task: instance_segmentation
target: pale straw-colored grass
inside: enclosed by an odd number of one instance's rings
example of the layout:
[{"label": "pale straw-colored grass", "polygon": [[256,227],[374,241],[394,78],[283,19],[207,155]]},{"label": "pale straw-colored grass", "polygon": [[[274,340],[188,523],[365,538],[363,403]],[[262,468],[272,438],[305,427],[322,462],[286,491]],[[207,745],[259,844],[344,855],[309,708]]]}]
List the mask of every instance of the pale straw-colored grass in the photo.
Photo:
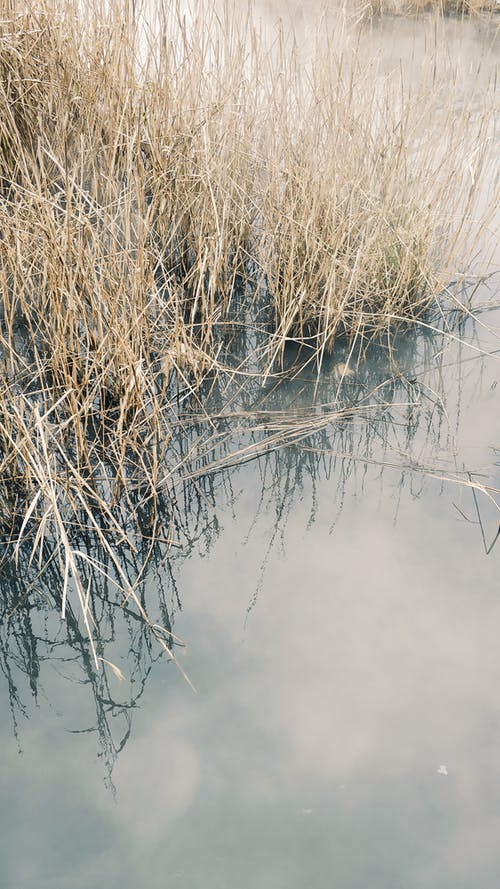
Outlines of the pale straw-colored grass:
[{"label": "pale straw-colored grass", "polygon": [[[0,470],[2,531],[12,540],[15,554],[28,539],[33,558],[42,559],[44,539],[58,541],[64,604],[71,583],[92,639],[92,614],[68,527],[83,520],[100,538],[127,601],[136,595],[113,556],[113,546],[130,544],[116,513],[120,503],[133,514],[130,490],[141,483],[152,501],[184,462],[188,478],[190,453],[172,453],[170,443],[184,398],[195,398],[201,380],[223,372],[230,355],[229,325],[250,330],[259,312],[269,326],[257,360],[239,356],[230,373],[272,374],[291,339],[309,339],[318,366],[341,334],[361,344],[378,332],[444,312],[443,290],[452,279],[467,272],[495,204],[494,195],[484,199],[484,171],[492,141],[492,89],[479,70],[463,80],[450,65],[436,25],[432,47],[417,76],[383,71],[359,27],[342,15],[324,18],[315,45],[303,52],[285,25],[269,31],[247,10],[201,6],[189,17],[181,4],[131,4],[30,0],[3,5],[0,27],[0,355]],[[135,600],[136,606],[163,647],[166,641]],[[98,513],[113,533],[113,545],[95,519]]]},{"label": "pale straw-colored grass", "polygon": [[481,15],[494,13],[499,11],[499,5],[498,0],[365,0],[361,0],[359,8],[365,14],[371,15],[392,14],[418,14],[424,12],[435,12],[448,15]]}]

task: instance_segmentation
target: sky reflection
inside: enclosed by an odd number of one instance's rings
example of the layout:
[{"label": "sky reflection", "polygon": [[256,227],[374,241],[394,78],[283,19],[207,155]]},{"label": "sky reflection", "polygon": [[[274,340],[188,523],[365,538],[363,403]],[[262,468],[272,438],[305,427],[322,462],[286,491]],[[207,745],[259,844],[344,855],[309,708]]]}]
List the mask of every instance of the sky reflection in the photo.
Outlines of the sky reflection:
[{"label": "sky reflection", "polygon": [[[18,713],[18,739],[5,717],[0,748],[2,884],[20,889],[78,889],[99,883],[111,887],[254,887],[379,887],[491,889],[499,880],[500,857],[495,840],[500,823],[500,704],[498,549],[485,556],[471,489],[405,470],[340,461],[313,451],[302,464],[300,448],[240,467],[216,492],[217,528],[207,519],[210,537],[201,535],[186,559],[169,566],[184,610],[174,609],[175,632],[189,643],[177,656],[198,691],[193,694],[176,668],[146,648],[131,619],[109,623],[109,653],[128,678],[123,685],[113,676],[93,688],[75,652],[82,651],[76,628],[72,629],[74,652],[54,617],[32,616],[38,654],[37,707],[23,699],[30,720]],[[412,445],[429,467],[442,454],[456,470],[464,460],[494,481],[500,467],[491,444],[498,440],[496,401],[497,361],[453,366],[452,352],[440,371],[454,435],[417,431]],[[494,538],[499,514],[484,495],[478,501],[487,538]],[[144,599],[154,600],[159,576],[155,567],[145,579]],[[11,659],[11,687],[20,690],[22,658]],[[299,378],[292,395],[296,408],[308,392]],[[3,711],[8,713],[9,691],[2,685]],[[99,734],[103,717],[112,722],[108,734]],[[430,382],[433,369],[424,368],[418,380]],[[461,418],[451,416],[454,404],[460,404]],[[42,630],[51,642],[44,655]]]}]

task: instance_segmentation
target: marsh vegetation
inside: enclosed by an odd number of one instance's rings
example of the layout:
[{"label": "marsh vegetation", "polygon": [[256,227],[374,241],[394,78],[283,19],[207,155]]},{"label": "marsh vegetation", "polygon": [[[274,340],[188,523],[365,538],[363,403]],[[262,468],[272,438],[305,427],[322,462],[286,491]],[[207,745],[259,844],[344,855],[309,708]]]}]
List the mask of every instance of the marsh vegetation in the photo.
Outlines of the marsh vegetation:
[{"label": "marsh vegetation", "polygon": [[[0,23],[0,313],[0,515],[4,560],[25,575],[50,571],[55,599],[65,616],[69,598],[77,600],[97,668],[101,657],[94,644],[94,590],[99,581],[111,584],[141,618],[162,649],[170,653],[173,639],[166,609],[162,626],[150,620],[139,582],[156,545],[177,546],[178,496],[183,486],[227,466],[315,435],[322,429],[381,408],[379,384],[351,398],[347,382],[371,344],[385,343],[389,374],[399,374],[395,336],[403,330],[436,330],[456,338],[455,320],[474,313],[473,289],[460,289],[467,279],[488,274],[497,203],[489,172],[494,159],[494,78],[487,66],[463,71],[449,59],[442,11],[491,12],[491,3],[412,4],[415,12],[436,6],[427,31],[428,47],[421,64],[384,69],[367,16],[326,15],[304,49],[285,22],[266,28],[255,12],[205,5],[192,15],[181,5],[37,1],[7,4]],[[334,398],[324,411],[274,412],[257,394],[288,374],[291,347],[316,376],[343,355]],[[370,3],[364,12],[396,11],[390,3]],[[483,34],[486,56],[494,38],[494,23]],[[88,533],[98,542],[99,556],[81,542]],[[238,439],[243,424],[250,440]]]},{"label": "marsh vegetation", "polygon": [[360,4],[360,9],[362,13],[370,15],[380,15],[385,13],[396,14],[414,14],[425,13],[430,11],[448,15],[482,15],[498,11],[498,0],[368,0],[365,4]]}]

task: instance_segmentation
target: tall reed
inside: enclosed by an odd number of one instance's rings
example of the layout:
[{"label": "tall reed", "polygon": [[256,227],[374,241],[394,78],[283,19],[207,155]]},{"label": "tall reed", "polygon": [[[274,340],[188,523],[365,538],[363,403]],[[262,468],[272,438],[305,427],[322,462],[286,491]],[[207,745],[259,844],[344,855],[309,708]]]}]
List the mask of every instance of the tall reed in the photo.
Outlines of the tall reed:
[{"label": "tall reed", "polygon": [[[125,546],[128,538],[120,524],[123,504],[134,514],[130,492],[142,485],[151,503],[196,448],[178,454],[171,446],[173,425],[189,422],[181,409],[207,375],[223,374],[232,357],[224,336],[230,324],[244,330],[264,316],[268,336],[251,373],[272,374],[291,339],[309,340],[319,364],[340,335],[363,342],[377,333],[446,309],[442,296],[449,281],[468,271],[496,201],[483,187],[492,139],[493,87],[476,73],[462,80],[448,63],[440,72],[441,33],[437,25],[431,51],[418,76],[383,71],[365,33],[339,13],[323,20],[315,46],[303,48],[283,24],[270,30],[248,9],[202,4],[189,16],[181,3],[95,3],[91,0],[21,0],[3,5],[0,29],[0,483],[3,497],[0,521],[16,552],[27,539],[33,556],[42,559],[44,539],[58,540],[64,601],[71,580],[90,631],[92,622],[69,530],[72,522],[88,522],[112,553],[103,525]],[[123,582],[125,597],[135,593]]]}]

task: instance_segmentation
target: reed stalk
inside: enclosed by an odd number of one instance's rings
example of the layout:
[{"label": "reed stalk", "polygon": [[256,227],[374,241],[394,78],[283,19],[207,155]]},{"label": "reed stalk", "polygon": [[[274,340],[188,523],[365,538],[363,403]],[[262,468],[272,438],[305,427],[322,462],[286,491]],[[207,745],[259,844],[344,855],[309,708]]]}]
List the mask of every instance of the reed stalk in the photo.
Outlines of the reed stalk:
[{"label": "reed stalk", "polygon": [[[417,76],[383,70],[359,23],[365,14],[397,10],[390,2],[366,3],[354,24],[341,15],[325,18],[315,45],[304,50],[283,24],[269,34],[251,10],[203,5],[189,17],[181,4],[21,0],[3,4],[0,22],[0,523],[15,552],[28,540],[32,558],[43,559],[45,539],[56,540],[61,565],[63,616],[71,580],[92,645],[92,617],[69,527],[80,521],[93,530],[112,563],[125,600],[131,600],[162,646],[169,648],[121,572],[112,547],[131,543],[117,516],[123,506],[135,515],[130,492],[142,484],[151,503],[180,471],[190,477],[191,447],[178,454],[172,447],[173,429],[186,422],[181,405],[196,402],[203,379],[257,373],[263,381],[277,370],[291,340],[308,343],[318,368],[341,336],[362,345],[380,332],[443,316],[454,303],[447,285],[470,270],[486,231],[491,231],[497,195],[485,192],[493,142],[494,83],[477,70],[463,79],[448,62],[443,34],[436,23],[432,47]],[[263,317],[266,335],[257,353],[233,356],[234,330],[253,331]],[[459,13],[485,10],[489,3],[452,4]],[[307,434],[300,423],[295,437]],[[430,4],[413,3],[417,12]]]}]

